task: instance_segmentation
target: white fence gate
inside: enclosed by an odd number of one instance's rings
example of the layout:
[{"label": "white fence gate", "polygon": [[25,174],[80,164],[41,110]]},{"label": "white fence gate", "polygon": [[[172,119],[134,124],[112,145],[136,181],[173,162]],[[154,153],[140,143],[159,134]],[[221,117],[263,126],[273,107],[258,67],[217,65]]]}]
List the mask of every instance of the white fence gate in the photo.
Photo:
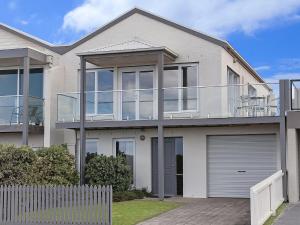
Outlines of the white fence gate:
[{"label": "white fence gate", "polygon": [[110,186],[103,187],[89,186],[0,186],[0,225],[13,225],[24,224],[37,225],[68,224],[70,225],[75,224],[112,225],[112,187]]},{"label": "white fence gate", "polygon": [[274,174],[252,187],[251,186],[250,193],[251,215],[251,225],[262,225],[271,215],[276,213],[276,209],[282,204],[284,200],[283,195],[283,185],[282,181],[283,173],[281,170]]}]

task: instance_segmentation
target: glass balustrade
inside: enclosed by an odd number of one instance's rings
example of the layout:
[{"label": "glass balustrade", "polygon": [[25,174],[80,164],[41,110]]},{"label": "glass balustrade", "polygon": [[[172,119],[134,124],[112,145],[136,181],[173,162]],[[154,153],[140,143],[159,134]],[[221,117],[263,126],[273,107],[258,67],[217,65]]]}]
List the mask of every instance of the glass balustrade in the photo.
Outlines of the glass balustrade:
[{"label": "glass balustrade", "polygon": [[[23,104],[23,96],[21,95],[11,95],[7,96],[0,96],[0,125],[5,125],[22,124],[23,120],[24,109]],[[44,120],[44,100],[40,98],[31,96],[29,96],[29,109],[28,113],[29,119],[29,123],[32,125],[42,125]]]},{"label": "glass balustrade", "polygon": [[[279,83],[258,83],[260,84],[206,86],[184,87],[169,87],[163,89],[164,95],[164,119],[217,118],[244,117],[279,116]],[[133,89],[131,90],[122,90],[86,92],[86,121],[109,120],[153,120],[157,119],[157,89]],[[58,113],[57,117],[59,122],[72,122],[79,121],[80,109],[80,95],[77,91],[76,93],[62,93],[57,95]]]}]

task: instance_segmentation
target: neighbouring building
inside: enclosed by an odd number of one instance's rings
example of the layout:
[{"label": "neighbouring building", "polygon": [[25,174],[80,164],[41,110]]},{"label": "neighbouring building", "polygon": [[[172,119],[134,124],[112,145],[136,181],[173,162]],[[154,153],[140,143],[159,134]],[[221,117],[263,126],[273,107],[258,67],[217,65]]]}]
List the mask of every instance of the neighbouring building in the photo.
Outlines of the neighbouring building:
[{"label": "neighbouring building", "polygon": [[82,154],[95,153],[107,155],[125,154],[133,174],[133,185],[139,188],[146,188],[161,197],[180,195],[187,197],[249,197],[249,188],[280,169],[285,173],[284,186],[285,197],[296,202],[299,198],[299,148],[298,144],[300,123],[299,114],[299,81],[282,80],[278,83],[266,83],[229,43],[177,24],[142,10],[135,8],[71,45],[56,46],[5,25],[0,25],[0,143],[28,144],[35,148],[65,143],[76,156],[79,168],[84,166],[84,158]]}]

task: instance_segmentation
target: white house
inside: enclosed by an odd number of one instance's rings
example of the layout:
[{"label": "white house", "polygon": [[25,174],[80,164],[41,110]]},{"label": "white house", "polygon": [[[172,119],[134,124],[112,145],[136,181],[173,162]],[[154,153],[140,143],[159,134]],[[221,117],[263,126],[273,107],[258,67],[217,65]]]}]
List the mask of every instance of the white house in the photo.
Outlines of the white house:
[{"label": "white house", "polygon": [[[289,81],[284,80],[279,83],[267,84],[229,43],[180,25],[136,8],[119,17],[73,44],[65,46],[56,46],[4,25],[0,25],[0,143],[30,144],[32,148],[67,143],[70,150],[75,153],[79,164],[84,167],[82,154],[91,153],[110,155],[125,153],[134,177],[134,185],[138,188],[146,188],[161,197],[180,195],[187,197],[249,197],[249,188],[280,169],[286,172],[286,145],[291,149],[290,157],[294,160],[291,167],[292,181],[285,175],[284,190],[287,195],[287,180],[289,180],[289,195],[294,202],[299,198],[298,163],[294,156],[298,155],[297,138],[291,139],[290,145],[287,145],[286,112],[291,110]],[[289,131],[296,133],[298,126]]]}]

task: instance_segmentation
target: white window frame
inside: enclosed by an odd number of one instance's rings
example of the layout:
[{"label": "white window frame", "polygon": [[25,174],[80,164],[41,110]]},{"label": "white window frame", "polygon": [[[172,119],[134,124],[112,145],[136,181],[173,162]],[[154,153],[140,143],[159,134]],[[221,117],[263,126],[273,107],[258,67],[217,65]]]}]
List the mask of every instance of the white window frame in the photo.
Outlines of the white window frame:
[{"label": "white window frame", "polygon": [[[178,67],[177,74],[178,78],[178,82],[177,87],[179,91],[178,92],[178,104],[177,111],[164,111],[164,113],[170,114],[177,113],[194,112],[198,112],[199,110],[199,98],[200,100],[199,91],[199,64],[197,63],[188,63],[186,64],[172,64],[164,65],[164,69],[170,67],[176,66]],[[195,86],[191,86],[194,87],[197,89],[196,96],[197,96],[196,103],[196,109],[190,110],[183,110],[182,103],[183,84],[182,67],[195,67],[196,69],[196,78],[197,82]]]},{"label": "white window frame", "polygon": [[[86,69],[86,72],[93,73],[94,73],[95,83],[95,88],[94,95],[95,99],[94,104],[94,113],[86,113],[86,116],[90,117],[99,116],[109,116],[114,115],[114,105],[115,85],[114,81],[115,79],[114,72],[115,74],[115,69],[113,68],[102,68],[100,69]],[[105,71],[107,70],[112,70],[113,72],[113,87],[112,91],[113,95],[113,103],[112,101],[113,106],[112,113],[104,114],[98,113],[98,71]],[[79,72],[79,79],[80,77],[80,70]],[[87,91],[86,91],[87,93],[89,92]]]},{"label": "white window frame", "polygon": [[124,141],[133,142],[133,185],[136,186],[136,142],[135,138],[113,138],[113,148],[112,152],[114,157],[116,157],[116,142],[119,141]]},{"label": "white window frame", "polygon": [[156,83],[155,85],[156,77],[156,68],[153,66],[142,66],[140,67],[126,67],[120,68],[118,72],[119,82],[119,86],[121,90],[121,93],[119,98],[119,114],[118,116],[120,120],[123,120],[122,116],[123,110],[122,103],[122,95],[123,91],[122,82],[122,74],[127,72],[131,72],[135,74],[135,89],[131,89],[136,92],[135,93],[135,119],[133,120],[140,120],[140,109],[139,105],[140,101],[140,92],[136,90],[140,90],[139,82],[140,76],[140,72],[149,71],[153,71],[153,98],[152,115],[152,119],[154,119],[155,115],[156,98],[155,89]]}]

